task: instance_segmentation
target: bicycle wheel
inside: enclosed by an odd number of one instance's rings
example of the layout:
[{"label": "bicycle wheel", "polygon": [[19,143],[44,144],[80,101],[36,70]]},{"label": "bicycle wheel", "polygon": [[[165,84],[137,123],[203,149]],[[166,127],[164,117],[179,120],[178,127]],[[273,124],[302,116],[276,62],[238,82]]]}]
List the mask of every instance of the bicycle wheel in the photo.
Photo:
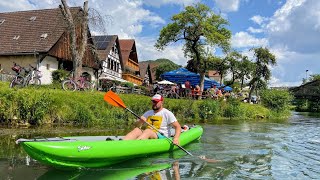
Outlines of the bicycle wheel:
[{"label": "bicycle wheel", "polygon": [[76,89],[76,85],[73,81],[69,80],[66,80],[62,82],[62,86],[65,91],[75,91]]},{"label": "bicycle wheel", "polygon": [[35,86],[40,86],[41,84],[41,80],[39,78],[35,78],[34,76],[34,78],[29,80],[27,85],[37,87]]},{"label": "bicycle wheel", "polygon": [[85,81],[83,85],[84,92],[85,91],[91,91],[92,92],[94,88],[93,84],[91,82],[87,81]]},{"label": "bicycle wheel", "polygon": [[78,85],[79,89],[79,90],[88,91],[93,91],[93,84],[92,86],[91,82],[87,81],[80,82],[82,81],[78,80],[77,83],[79,86]]},{"label": "bicycle wheel", "polygon": [[9,87],[12,88],[17,87],[18,88],[22,88],[24,85],[24,77],[23,77],[19,75],[16,76],[16,78],[15,76],[11,82]]}]

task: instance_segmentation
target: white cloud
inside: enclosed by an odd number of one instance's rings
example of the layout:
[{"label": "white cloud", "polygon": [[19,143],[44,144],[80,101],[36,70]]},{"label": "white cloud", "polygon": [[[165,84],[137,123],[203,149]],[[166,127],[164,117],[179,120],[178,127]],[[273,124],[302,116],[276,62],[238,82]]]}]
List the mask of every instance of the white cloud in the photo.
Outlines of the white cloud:
[{"label": "white cloud", "polygon": [[0,12],[7,12],[20,11],[37,9],[42,8],[51,8],[58,7],[60,1],[54,0],[15,0],[14,2],[12,1],[0,1]]},{"label": "white cloud", "polygon": [[221,10],[225,12],[233,12],[238,10],[239,9],[240,1],[241,0],[214,0],[214,1]]},{"label": "white cloud", "polygon": [[163,5],[171,4],[175,4],[183,6],[186,6],[191,5],[195,3],[200,2],[200,0],[173,0],[175,1],[171,0],[144,0],[143,3],[147,5],[157,7],[161,7]]},{"label": "white cloud", "polygon": [[311,75],[313,71],[319,73],[320,65],[317,58],[320,56],[320,52],[316,53],[304,54],[291,51],[286,48],[277,47],[269,50],[276,56],[277,66],[272,67],[272,77],[274,78],[270,83],[271,86],[296,86],[301,85],[302,79],[306,77],[306,70],[309,70],[307,75]]},{"label": "white cloud", "polygon": [[[90,0],[88,4],[89,4],[89,8],[92,8],[98,11],[104,17],[111,17],[112,23],[108,24],[105,31],[109,34],[117,34],[121,38],[133,38],[143,31],[143,25],[147,24],[153,27],[157,27],[161,25],[165,24],[165,21],[159,16],[144,8],[143,7],[143,1],[115,0],[110,0],[106,1],[102,0]],[[0,12],[17,11],[37,9],[52,8],[57,8],[60,3],[60,0],[15,0],[14,2],[10,1],[0,1]],[[68,3],[69,6],[83,6],[84,1],[74,0],[69,0]],[[93,31],[93,34],[99,33],[97,32]]]},{"label": "white cloud", "polygon": [[[301,85],[302,79],[306,77],[306,68],[311,76],[311,72],[315,72],[319,73],[320,65],[319,61],[320,51],[319,47],[320,43],[319,38],[314,37],[320,37],[320,1],[316,0],[287,0],[274,14],[272,17],[268,18],[257,15],[252,17],[250,20],[261,26],[260,27],[266,35],[266,39],[269,44],[268,46],[271,52],[276,55],[277,61],[277,66],[272,67],[272,78],[270,82],[270,86],[296,86]],[[234,42],[237,42],[238,46],[243,44],[251,38],[245,34],[236,34]],[[247,31],[254,33],[256,29],[249,27]]]},{"label": "white cloud", "polygon": [[282,80],[276,78],[273,76],[272,76],[270,81],[269,82],[269,87],[293,87],[300,86],[302,83],[302,81],[291,82],[287,82],[281,81]]},{"label": "white cloud", "polygon": [[247,30],[252,33],[262,33],[263,31],[263,29],[260,29],[259,27],[259,29],[251,27],[250,26]]},{"label": "white cloud", "polygon": [[[125,1],[111,0],[105,1],[101,0],[97,0],[93,3],[89,4],[90,7],[94,8],[104,15],[109,16],[112,18],[113,23],[107,26],[107,34],[117,34],[121,38],[133,38],[142,32],[145,23],[149,24],[154,27],[164,24],[165,22],[161,17],[143,8],[141,1]],[[108,7],[108,11],[105,11],[106,7]]]},{"label": "white cloud", "polygon": [[180,65],[186,65],[187,61],[182,50],[182,45],[177,43],[167,46],[163,51],[159,51],[154,48],[154,45],[156,41],[156,39],[151,37],[137,37],[136,40],[136,44],[138,52],[139,60],[139,61],[152,60],[160,58],[166,58],[171,60],[177,64]]},{"label": "white cloud", "polygon": [[294,51],[301,53],[314,53],[319,52],[319,48],[320,44],[319,38],[314,37],[319,37],[320,31],[320,1],[316,0],[287,0],[287,2],[279,9],[274,13],[266,27],[266,31],[269,37],[271,45],[281,45],[286,46],[289,50]]},{"label": "white cloud", "polygon": [[233,47],[238,48],[252,47],[256,47],[263,46],[263,47],[268,46],[268,40],[265,38],[263,38],[259,39],[254,37],[246,32],[239,32],[232,36],[232,38],[231,43]]},{"label": "white cloud", "polygon": [[260,16],[261,15],[256,15],[250,18],[250,20],[251,20],[257,24],[260,25],[262,25],[264,21],[265,22],[267,19],[268,21],[268,18]]}]

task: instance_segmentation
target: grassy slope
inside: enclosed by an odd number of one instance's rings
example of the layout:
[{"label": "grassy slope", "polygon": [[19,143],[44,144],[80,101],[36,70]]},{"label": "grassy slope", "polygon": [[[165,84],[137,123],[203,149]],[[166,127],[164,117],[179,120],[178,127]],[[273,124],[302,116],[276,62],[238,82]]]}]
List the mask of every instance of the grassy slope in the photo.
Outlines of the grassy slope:
[{"label": "grassy slope", "polygon": [[[98,125],[121,126],[135,120],[134,116],[120,108],[114,107],[103,101],[104,92],[66,92],[60,89],[52,89],[43,87],[36,89],[31,88],[15,89],[8,88],[9,83],[0,82],[0,121],[6,123],[18,124],[22,120],[31,124],[58,123],[80,123]],[[273,112],[266,108],[260,105],[253,105],[239,102],[235,100],[227,101],[199,100],[169,99],[165,99],[165,107],[174,112],[180,122],[207,122],[225,119],[258,119],[285,118],[289,114],[277,113]],[[141,95],[131,94],[121,94],[119,95],[128,108],[140,115],[151,107],[150,97]]]}]

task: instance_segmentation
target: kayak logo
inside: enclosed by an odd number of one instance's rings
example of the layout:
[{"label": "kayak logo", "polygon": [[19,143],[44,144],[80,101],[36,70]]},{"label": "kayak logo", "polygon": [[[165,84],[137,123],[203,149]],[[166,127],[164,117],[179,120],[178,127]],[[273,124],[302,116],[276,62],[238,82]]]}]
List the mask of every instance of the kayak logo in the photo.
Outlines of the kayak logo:
[{"label": "kayak logo", "polygon": [[88,150],[92,147],[88,146],[78,146],[78,152],[86,150]]}]

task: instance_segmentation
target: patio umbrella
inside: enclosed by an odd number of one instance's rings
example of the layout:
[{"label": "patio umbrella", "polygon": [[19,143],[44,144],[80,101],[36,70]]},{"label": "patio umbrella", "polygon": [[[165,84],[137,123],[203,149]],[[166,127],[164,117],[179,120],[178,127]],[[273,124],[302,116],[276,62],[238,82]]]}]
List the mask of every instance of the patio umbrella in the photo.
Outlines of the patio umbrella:
[{"label": "patio umbrella", "polygon": [[174,83],[167,80],[163,80],[159,82],[158,83],[158,84],[162,84],[173,85]]}]

